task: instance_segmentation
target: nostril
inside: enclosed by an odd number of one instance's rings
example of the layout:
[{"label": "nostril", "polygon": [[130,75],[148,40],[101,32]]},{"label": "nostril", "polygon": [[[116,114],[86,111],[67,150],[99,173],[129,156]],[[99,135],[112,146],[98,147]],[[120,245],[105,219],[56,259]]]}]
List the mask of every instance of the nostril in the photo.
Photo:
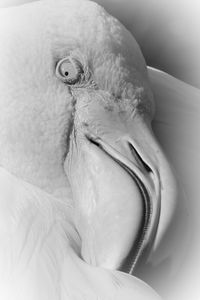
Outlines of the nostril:
[{"label": "nostril", "polygon": [[134,156],[136,160],[139,165],[140,166],[145,169],[148,173],[152,173],[153,172],[152,170],[142,158],[138,152],[133,145],[129,142],[128,141],[129,148],[133,156]]}]

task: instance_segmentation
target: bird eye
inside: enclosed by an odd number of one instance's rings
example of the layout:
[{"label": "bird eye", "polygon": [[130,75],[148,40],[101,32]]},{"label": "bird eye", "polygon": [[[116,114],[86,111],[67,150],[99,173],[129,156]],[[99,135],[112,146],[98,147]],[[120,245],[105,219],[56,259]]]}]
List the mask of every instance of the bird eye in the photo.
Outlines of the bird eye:
[{"label": "bird eye", "polygon": [[71,57],[67,57],[62,59],[57,63],[56,69],[56,73],[57,77],[67,84],[72,85],[80,81],[83,70],[81,67],[80,63],[74,59],[71,58]]}]

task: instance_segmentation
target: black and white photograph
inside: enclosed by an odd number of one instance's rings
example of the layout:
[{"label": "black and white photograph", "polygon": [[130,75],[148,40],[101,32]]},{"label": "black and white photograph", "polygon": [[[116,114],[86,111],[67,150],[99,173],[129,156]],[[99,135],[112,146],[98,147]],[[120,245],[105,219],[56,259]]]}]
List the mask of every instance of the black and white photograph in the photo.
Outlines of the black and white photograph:
[{"label": "black and white photograph", "polygon": [[5,0],[0,0],[0,300],[200,300],[200,108],[200,2],[195,0]]}]

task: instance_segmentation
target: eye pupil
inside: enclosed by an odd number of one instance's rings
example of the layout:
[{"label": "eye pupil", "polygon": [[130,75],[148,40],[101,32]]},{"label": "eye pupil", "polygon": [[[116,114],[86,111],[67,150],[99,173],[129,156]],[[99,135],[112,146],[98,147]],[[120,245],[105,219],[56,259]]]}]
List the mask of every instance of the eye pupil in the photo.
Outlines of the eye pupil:
[{"label": "eye pupil", "polygon": [[65,73],[65,76],[67,76],[69,75],[69,72],[65,71],[64,75]]}]

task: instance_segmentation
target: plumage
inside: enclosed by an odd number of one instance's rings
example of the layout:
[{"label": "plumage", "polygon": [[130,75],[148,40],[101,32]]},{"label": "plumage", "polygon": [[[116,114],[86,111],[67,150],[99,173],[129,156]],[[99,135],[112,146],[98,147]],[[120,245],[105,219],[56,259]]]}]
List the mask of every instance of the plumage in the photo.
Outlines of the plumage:
[{"label": "plumage", "polygon": [[151,285],[163,294],[164,298],[172,300],[179,299],[186,299],[190,298],[195,299],[199,299],[199,276],[200,272],[199,257],[199,252],[200,240],[197,233],[197,228],[199,228],[199,219],[198,215],[199,209],[199,203],[198,199],[199,191],[199,181],[200,175],[199,171],[200,151],[200,143],[198,137],[200,106],[200,93],[199,89],[193,87],[163,72],[153,69],[149,69],[149,74],[156,101],[156,114],[153,124],[153,128],[162,146],[172,163],[178,184],[177,208],[170,226],[163,242],[151,258],[151,263],[147,264],[140,275]]},{"label": "plumage", "polygon": [[85,263],[77,256],[80,242],[79,236],[70,221],[71,209],[65,202],[60,201],[37,187],[32,185],[17,178],[1,168],[0,171],[1,187],[1,225],[0,286],[0,295],[2,299],[13,299],[17,300],[26,299],[50,299],[54,300],[59,299],[132,299],[134,295],[138,299],[146,299],[147,295],[150,297],[156,296],[145,283],[129,275],[116,271],[111,271],[95,268]]},{"label": "plumage", "polygon": [[[160,245],[173,219],[176,203],[176,184],[170,166],[151,129],[151,122],[155,108],[144,59],[136,42],[129,32],[115,19],[93,2],[83,1],[46,0],[30,4],[2,10],[0,18],[0,38],[2,45],[0,67],[0,156],[2,233],[1,270],[1,298],[22,300],[93,299],[159,299],[156,293],[142,281],[119,270],[134,273],[139,264],[144,267],[150,253],[153,258],[158,252],[160,261],[171,252],[167,250],[162,256]],[[68,80],[69,74],[73,79]]]}]

